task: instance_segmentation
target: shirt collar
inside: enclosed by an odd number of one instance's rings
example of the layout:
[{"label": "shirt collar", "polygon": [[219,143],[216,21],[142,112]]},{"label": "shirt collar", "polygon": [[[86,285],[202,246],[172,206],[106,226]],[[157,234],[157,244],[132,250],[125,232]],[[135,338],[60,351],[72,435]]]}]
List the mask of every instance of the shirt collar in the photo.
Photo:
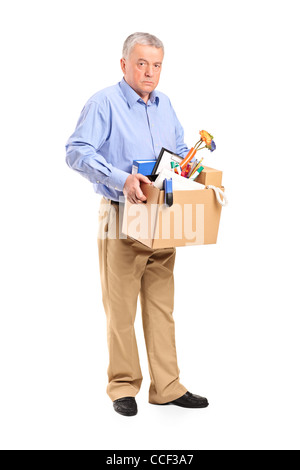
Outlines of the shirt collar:
[{"label": "shirt collar", "polygon": [[[123,78],[119,84],[122,92],[126,99],[128,103],[129,107],[131,107],[138,101],[142,101],[142,98],[135,92],[133,88],[130,87],[123,77]],[[155,90],[154,91],[150,93],[150,95],[149,99],[151,103],[152,104],[156,103],[158,106],[159,100],[159,98]]]}]

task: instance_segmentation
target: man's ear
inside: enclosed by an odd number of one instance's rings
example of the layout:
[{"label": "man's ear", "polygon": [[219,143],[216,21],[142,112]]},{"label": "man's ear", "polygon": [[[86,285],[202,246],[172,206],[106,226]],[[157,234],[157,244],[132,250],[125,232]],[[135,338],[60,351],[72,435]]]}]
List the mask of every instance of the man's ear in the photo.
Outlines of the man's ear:
[{"label": "man's ear", "polygon": [[125,74],[126,68],[126,62],[124,58],[121,58],[120,61],[121,68],[123,73]]}]

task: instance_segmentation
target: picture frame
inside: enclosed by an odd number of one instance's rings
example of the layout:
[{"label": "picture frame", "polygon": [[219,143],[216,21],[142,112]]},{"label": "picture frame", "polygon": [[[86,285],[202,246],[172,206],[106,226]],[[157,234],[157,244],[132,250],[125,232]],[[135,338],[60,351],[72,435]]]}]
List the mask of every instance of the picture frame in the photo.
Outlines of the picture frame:
[{"label": "picture frame", "polygon": [[181,164],[183,158],[181,157],[177,154],[163,147],[162,148],[156,162],[156,163],[152,171],[151,175],[156,175],[160,173],[162,169],[166,168],[166,169],[170,170],[171,168],[171,161]]}]

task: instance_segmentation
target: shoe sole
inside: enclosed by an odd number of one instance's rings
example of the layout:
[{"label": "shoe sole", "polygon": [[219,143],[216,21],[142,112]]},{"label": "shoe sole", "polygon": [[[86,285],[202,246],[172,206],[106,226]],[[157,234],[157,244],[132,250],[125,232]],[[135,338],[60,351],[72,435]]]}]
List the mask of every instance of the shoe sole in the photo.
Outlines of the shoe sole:
[{"label": "shoe sole", "polygon": [[159,406],[162,406],[173,405],[185,408],[194,409],[203,409],[208,407],[209,405],[209,403],[201,405],[202,406],[189,406],[183,405],[176,403],[169,402],[165,403],[160,403],[162,404],[156,403],[151,403],[151,404]]},{"label": "shoe sole", "polygon": [[170,403],[170,404],[181,407],[185,408],[194,409],[203,409],[208,407],[209,405],[209,403],[201,405],[195,406],[188,406],[177,403]]},{"label": "shoe sole", "polygon": [[121,411],[114,410],[115,412],[123,416],[128,416],[128,417],[132,416],[136,416],[137,415],[137,411],[133,413],[119,412]]}]

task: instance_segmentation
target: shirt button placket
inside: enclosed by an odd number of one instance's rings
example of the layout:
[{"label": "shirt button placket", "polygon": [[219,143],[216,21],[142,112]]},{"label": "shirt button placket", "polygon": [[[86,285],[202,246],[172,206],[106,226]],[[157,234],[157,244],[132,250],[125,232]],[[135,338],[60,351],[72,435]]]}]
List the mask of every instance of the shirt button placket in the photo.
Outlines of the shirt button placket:
[{"label": "shirt button placket", "polygon": [[153,121],[152,123],[151,117],[151,113],[152,112],[148,113],[148,120],[150,124],[150,131],[152,139],[153,144],[153,148],[155,156],[158,157],[161,147],[159,144],[159,136],[157,127]]}]

